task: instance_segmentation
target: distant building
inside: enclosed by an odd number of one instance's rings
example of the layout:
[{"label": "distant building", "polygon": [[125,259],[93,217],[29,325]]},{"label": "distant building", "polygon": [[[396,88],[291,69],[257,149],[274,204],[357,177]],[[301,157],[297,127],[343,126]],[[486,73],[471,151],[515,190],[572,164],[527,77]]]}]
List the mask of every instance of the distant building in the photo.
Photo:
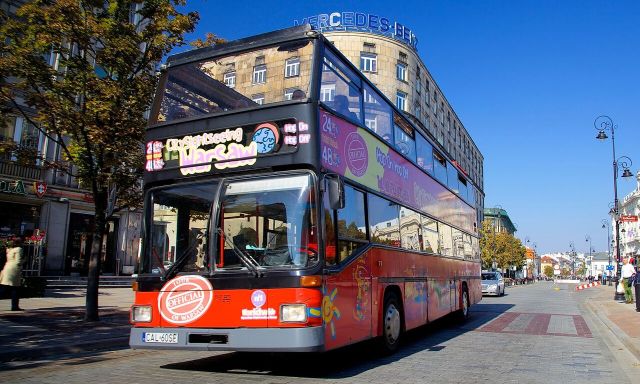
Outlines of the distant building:
[{"label": "distant building", "polygon": [[[621,200],[620,205],[620,253],[621,257],[626,257],[631,256],[637,258],[640,256],[640,221],[637,220],[640,215],[640,171],[636,174],[637,184],[635,189]],[[612,221],[612,228],[615,232],[615,223]]]},{"label": "distant building", "polygon": [[484,219],[491,222],[493,227],[496,232],[506,232],[512,235],[517,231],[515,226],[511,220],[506,210],[499,208],[484,208]]}]

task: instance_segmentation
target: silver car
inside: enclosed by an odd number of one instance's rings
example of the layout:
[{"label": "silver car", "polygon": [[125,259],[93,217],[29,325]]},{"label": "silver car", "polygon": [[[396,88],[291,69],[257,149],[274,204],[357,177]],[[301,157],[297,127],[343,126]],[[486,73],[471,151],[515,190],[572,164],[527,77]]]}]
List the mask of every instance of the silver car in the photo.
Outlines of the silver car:
[{"label": "silver car", "polygon": [[500,272],[482,272],[481,275],[482,295],[493,295],[500,296],[504,295],[505,290],[505,286],[503,277]]}]

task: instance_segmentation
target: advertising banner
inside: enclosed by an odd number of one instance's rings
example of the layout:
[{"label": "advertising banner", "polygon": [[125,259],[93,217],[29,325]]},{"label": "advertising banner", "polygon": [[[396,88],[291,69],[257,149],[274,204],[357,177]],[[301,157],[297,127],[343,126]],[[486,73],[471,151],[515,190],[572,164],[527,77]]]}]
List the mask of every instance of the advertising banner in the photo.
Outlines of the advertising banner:
[{"label": "advertising banner", "polygon": [[366,130],[349,123],[321,109],[320,120],[322,166],[326,169],[334,172],[383,194],[396,199],[411,208],[422,211],[448,223],[459,227],[474,234],[475,210],[419,168],[396,152],[385,143]]}]

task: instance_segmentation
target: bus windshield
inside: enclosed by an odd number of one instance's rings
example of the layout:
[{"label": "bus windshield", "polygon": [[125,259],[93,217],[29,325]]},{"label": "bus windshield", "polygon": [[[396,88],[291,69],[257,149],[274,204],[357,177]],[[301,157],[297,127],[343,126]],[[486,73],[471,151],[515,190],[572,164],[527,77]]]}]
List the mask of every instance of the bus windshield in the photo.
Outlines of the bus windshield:
[{"label": "bus windshield", "polygon": [[299,40],[278,45],[200,61],[171,67],[167,71],[165,80],[159,92],[160,106],[151,118],[151,122],[167,122],[191,117],[207,115],[289,100],[306,99],[309,94],[310,73],[312,64],[313,44],[308,40]]},{"label": "bus windshield", "polygon": [[219,247],[216,260],[217,270],[237,269],[282,269],[301,268],[313,265],[318,262],[317,233],[313,204],[314,198],[312,179],[308,174],[295,176],[277,177],[228,182],[223,187],[220,206]]},{"label": "bus windshield", "polygon": [[[148,245],[147,260],[143,268],[144,273],[164,274],[171,268],[183,271],[205,273],[209,271],[209,264],[206,257],[208,245],[208,232],[211,208],[217,187],[218,182],[207,182],[205,183],[193,183],[152,190],[150,194],[152,205],[151,220],[147,222],[150,242]],[[179,264],[174,267],[175,262]]]}]

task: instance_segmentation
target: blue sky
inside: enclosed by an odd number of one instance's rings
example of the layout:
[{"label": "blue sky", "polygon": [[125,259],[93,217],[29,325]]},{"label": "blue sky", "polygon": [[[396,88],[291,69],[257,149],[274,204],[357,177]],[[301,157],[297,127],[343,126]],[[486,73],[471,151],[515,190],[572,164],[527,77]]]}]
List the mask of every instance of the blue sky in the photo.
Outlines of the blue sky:
[{"label": "blue sky", "polygon": [[[484,156],[486,207],[502,206],[518,227],[517,237],[536,243],[539,253],[567,251],[571,241],[578,252],[588,252],[587,234],[592,237],[592,247],[599,251],[607,249],[607,235],[600,222],[608,217],[609,205],[613,200],[612,141],[600,142],[596,140],[595,117],[604,114],[609,115],[616,125],[616,153],[618,157],[625,155],[635,161],[631,169],[634,174],[640,169],[640,1],[551,0],[419,1],[282,1],[220,2],[209,0],[188,0],[188,7],[200,11],[201,20],[191,40],[211,32],[229,40],[292,26],[295,19],[336,11],[357,11],[385,16],[411,28],[418,38],[419,54]],[[636,187],[636,178],[618,180],[618,195],[621,200]]]}]

